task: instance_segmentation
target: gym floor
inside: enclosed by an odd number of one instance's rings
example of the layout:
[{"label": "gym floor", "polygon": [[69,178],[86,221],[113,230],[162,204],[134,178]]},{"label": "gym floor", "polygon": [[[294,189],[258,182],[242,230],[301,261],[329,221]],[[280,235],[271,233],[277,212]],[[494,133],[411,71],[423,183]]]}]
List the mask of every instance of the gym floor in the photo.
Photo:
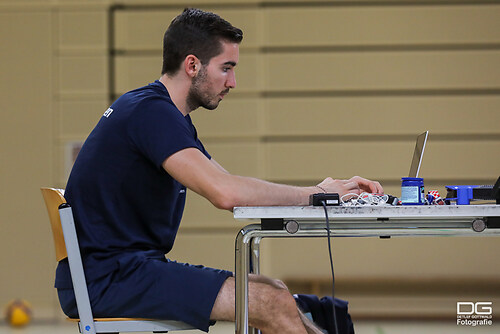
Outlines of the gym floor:
[{"label": "gym floor", "polygon": [[[355,325],[356,334],[453,334],[472,333],[491,334],[500,332],[500,324],[495,324],[495,320],[492,326],[471,327],[459,326],[452,322],[443,322],[429,321],[425,322],[383,321],[357,321]],[[4,323],[0,324],[0,334],[77,334],[79,333],[76,324],[63,322],[38,324],[34,323],[22,328],[11,328]],[[211,334],[230,334],[234,333],[234,323],[218,322],[210,331]],[[201,333],[200,331],[184,331],[183,334],[190,334]]]}]

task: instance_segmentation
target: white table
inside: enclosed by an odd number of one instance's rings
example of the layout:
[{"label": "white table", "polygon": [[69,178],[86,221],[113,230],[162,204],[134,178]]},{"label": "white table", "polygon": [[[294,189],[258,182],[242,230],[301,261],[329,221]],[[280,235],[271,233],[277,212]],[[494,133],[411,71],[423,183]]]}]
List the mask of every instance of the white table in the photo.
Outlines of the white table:
[{"label": "white table", "polygon": [[[327,210],[329,218],[331,236],[356,237],[428,236],[488,236],[495,235],[500,236],[500,205],[450,205],[436,206],[379,206],[347,207],[329,206]],[[238,207],[234,209],[234,219],[254,222],[242,229],[236,238],[235,259],[236,299],[236,334],[247,334],[255,331],[248,327],[248,273],[259,273],[259,245],[262,238],[275,237],[326,237],[327,233],[324,208],[309,206],[289,206],[287,207]]]}]

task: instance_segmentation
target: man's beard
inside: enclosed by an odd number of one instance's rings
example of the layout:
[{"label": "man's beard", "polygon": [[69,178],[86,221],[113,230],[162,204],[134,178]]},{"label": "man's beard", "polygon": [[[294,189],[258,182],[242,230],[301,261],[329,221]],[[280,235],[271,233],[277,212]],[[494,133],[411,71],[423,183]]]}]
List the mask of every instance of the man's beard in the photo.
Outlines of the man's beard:
[{"label": "man's beard", "polygon": [[206,87],[207,76],[207,72],[205,68],[201,67],[200,71],[196,77],[194,77],[190,88],[188,94],[186,102],[188,107],[190,111],[194,110],[201,106],[202,107],[209,110],[213,110],[217,108],[220,100],[212,101],[209,95],[206,91]]}]

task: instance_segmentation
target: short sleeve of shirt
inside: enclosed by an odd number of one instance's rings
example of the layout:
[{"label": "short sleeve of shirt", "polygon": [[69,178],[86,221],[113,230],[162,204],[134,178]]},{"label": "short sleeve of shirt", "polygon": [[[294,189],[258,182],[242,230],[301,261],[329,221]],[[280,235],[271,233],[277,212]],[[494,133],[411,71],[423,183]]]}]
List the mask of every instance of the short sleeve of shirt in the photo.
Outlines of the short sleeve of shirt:
[{"label": "short sleeve of shirt", "polygon": [[197,138],[196,131],[189,117],[183,115],[170,103],[162,99],[145,100],[138,106],[138,110],[131,115],[128,127],[128,132],[131,143],[137,150],[143,154],[159,168],[167,157],[183,149],[190,147],[194,147],[200,149],[210,160],[210,156],[206,151],[201,143]]}]

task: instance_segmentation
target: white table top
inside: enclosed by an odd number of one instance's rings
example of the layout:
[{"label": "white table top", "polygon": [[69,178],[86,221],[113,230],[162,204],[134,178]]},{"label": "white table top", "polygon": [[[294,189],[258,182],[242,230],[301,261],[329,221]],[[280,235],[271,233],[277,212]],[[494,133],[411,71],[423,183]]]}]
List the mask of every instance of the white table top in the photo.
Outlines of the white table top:
[{"label": "white table top", "polygon": [[[379,218],[401,218],[414,219],[443,218],[456,217],[469,218],[492,217],[500,217],[500,205],[488,204],[482,205],[433,205],[411,206],[358,206],[354,207],[330,206],[327,208],[329,217],[332,221],[337,218],[348,219]],[[270,206],[266,207],[237,207],[233,209],[234,218],[242,220],[254,220],[276,218],[306,220],[323,220],[325,216],[323,207],[315,206]]]}]

